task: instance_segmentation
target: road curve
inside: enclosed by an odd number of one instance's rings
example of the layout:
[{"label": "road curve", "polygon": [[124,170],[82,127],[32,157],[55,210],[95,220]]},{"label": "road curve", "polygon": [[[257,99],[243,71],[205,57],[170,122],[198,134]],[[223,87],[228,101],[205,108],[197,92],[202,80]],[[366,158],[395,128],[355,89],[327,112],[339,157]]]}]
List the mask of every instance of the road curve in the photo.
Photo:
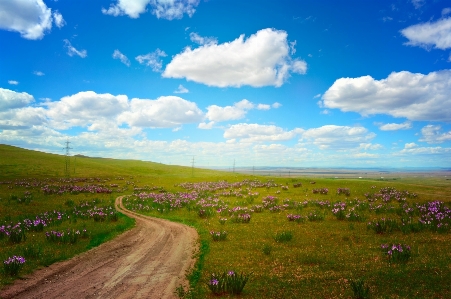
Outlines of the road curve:
[{"label": "road curve", "polygon": [[198,249],[197,243],[198,236],[196,231],[191,227],[161,219],[141,215],[125,209],[122,203],[122,197],[117,197],[116,202],[116,209],[129,216],[136,219],[136,227],[124,233],[112,240],[66,261],[56,263],[48,267],[40,269],[21,280],[16,280],[14,284],[0,291],[0,298],[43,298],[48,299],[59,298],[177,298],[174,292],[176,287],[180,285],[187,285],[186,274],[195,264],[194,254]]}]

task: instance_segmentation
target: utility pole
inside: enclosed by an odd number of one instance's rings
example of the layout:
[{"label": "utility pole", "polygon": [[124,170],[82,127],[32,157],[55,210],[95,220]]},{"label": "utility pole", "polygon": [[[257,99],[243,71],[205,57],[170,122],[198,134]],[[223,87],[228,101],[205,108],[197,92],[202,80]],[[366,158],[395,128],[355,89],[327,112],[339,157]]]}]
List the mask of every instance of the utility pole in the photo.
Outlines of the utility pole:
[{"label": "utility pole", "polygon": [[69,145],[70,143],[68,139],[65,143],[66,145],[64,149],[66,150],[65,165],[65,176],[68,177],[70,176],[70,149],[72,149]]}]

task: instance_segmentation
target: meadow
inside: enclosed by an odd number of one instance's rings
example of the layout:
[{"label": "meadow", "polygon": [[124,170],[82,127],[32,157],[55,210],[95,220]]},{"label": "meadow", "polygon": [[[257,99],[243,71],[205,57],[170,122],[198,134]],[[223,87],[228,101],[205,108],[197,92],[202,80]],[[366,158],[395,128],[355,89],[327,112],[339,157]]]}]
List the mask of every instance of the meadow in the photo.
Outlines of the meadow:
[{"label": "meadow", "polygon": [[[69,177],[64,176],[64,156],[45,154],[0,144],[0,256],[5,265],[0,271],[0,287],[35,269],[72,256],[110,239],[133,226],[133,222],[113,209],[113,199],[120,195],[128,195],[124,202],[128,209],[141,213],[184,223],[196,228],[200,236],[200,250],[196,267],[190,275],[191,289],[178,288],[175,293],[182,298],[450,298],[451,256],[449,250],[451,243],[451,177],[440,176],[416,178],[360,179],[263,177],[159,164],[149,162],[77,157],[75,172]],[[20,259],[11,260],[14,256],[26,258],[23,264]],[[19,265],[16,273],[12,265]]]}]

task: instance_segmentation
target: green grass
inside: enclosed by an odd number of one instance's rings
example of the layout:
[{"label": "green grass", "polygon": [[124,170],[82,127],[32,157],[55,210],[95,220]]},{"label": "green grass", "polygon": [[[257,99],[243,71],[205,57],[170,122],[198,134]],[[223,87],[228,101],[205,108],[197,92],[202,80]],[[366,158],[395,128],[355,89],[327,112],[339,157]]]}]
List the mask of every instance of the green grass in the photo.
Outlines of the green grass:
[{"label": "green grass", "polygon": [[[250,191],[260,193],[253,200],[232,196],[218,196],[230,209],[237,206],[250,209],[254,205],[262,205],[262,199],[268,195],[278,197],[277,205],[288,204],[287,208],[274,212],[264,209],[261,213],[253,212],[249,223],[233,223],[229,214],[219,215],[214,208],[208,208],[202,219],[195,204],[162,213],[155,209],[141,213],[184,223],[195,227],[200,236],[200,251],[197,255],[198,261],[194,270],[189,277],[192,286],[191,293],[192,298],[215,298],[206,285],[211,274],[231,270],[241,273],[253,273],[239,298],[354,298],[351,282],[362,278],[372,298],[451,298],[449,283],[451,275],[450,232],[438,232],[429,230],[407,233],[397,229],[389,233],[378,234],[367,228],[367,222],[384,218],[401,219],[400,205],[395,202],[386,205],[393,208],[380,212],[370,211],[367,206],[356,210],[366,221],[339,220],[331,211],[335,202],[347,202],[349,207],[354,205],[357,200],[368,202],[364,194],[386,187],[417,193],[418,198],[408,198],[406,202],[412,205],[437,200],[443,201],[450,207],[451,181],[441,177],[419,178],[408,177],[389,180],[370,179],[294,178],[275,178],[248,176],[200,169],[194,169],[194,177],[191,167],[170,166],[149,162],[92,158],[76,158],[76,177],[97,177],[106,180],[103,184],[118,184],[122,191],[109,194],[45,195],[34,189],[15,185],[10,190],[7,184],[0,184],[0,224],[53,209],[69,209],[74,205],[97,198],[104,206],[111,205],[113,198],[123,194],[132,194],[134,187],[158,187],[168,192],[189,192],[176,185],[185,182],[240,182],[244,179],[273,180],[279,187],[254,188]],[[27,235],[27,241],[19,244],[11,244],[4,239],[0,241],[0,257],[4,259],[8,256],[22,252],[24,246],[31,243],[41,245],[41,255],[37,258],[31,258],[20,274],[27,273],[38,267],[73,255],[101,243],[132,226],[127,217],[121,216],[117,222],[95,222],[91,219],[80,219],[75,223],[65,221],[58,228],[90,226],[92,231],[89,239],[82,239],[74,245],[48,246],[42,233]],[[63,175],[64,157],[36,152],[0,145],[0,170],[0,182],[21,180],[25,178],[58,178]],[[390,263],[381,251],[380,244],[409,244],[412,248],[412,256],[407,263]],[[315,211],[325,216],[323,220],[298,222],[286,220],[289,213],[306,216]],[[22,196],[26,190],[31,190],[33,198],[29,204],[8,200],[11,195]],[[209,231],[227,231],[227,240],[213,243]],[[287,242],[276,242],[275,235],[283,231],[292,233],[292,239]],[[350,188],[350,196],[336,194],[337,188]],[[0,286],[13,281],[0,272]],[[325,208],[311,203],[315,201],[330,202],[333,206]],[[313,189],[329,188],[328,194],[313,194]],[[249,192],[243,188],[231,188],[242,194]],[[214,196],[215,192],[204,192],[205,198]],[[229,218],[224,225],[218,221],[221,217]],[[302,182],[302,187],[293,188],[293,183]],[[265,254],[264,247],[270,248],[270,254]],[[292,204],[310,202],[307,206]],[[281,185],[289,186],[288,190],[282,190]],[[235,297],[227,294],[220,298]],[[415,222],[419,215],[413,215]]]}]

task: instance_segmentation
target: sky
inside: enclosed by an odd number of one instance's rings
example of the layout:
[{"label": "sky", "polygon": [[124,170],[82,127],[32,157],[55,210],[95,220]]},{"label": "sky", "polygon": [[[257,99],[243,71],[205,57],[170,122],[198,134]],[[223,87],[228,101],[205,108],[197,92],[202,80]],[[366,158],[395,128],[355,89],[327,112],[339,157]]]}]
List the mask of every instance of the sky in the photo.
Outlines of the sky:
[{"label": "sky", "polygon": [[1,0],[0,5],[0,143],[57,154],[65,154],[66,141],[70,141],[70,154],[126,159],[136,159],[174,165],[213,167],[273,166],[278,167],[346,167],[369,168],[408,167],[451,168],[451,2],[447,0],[323,0],[261,0],[257,1],[213,0]]}]

